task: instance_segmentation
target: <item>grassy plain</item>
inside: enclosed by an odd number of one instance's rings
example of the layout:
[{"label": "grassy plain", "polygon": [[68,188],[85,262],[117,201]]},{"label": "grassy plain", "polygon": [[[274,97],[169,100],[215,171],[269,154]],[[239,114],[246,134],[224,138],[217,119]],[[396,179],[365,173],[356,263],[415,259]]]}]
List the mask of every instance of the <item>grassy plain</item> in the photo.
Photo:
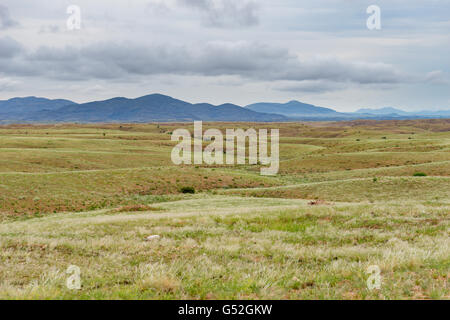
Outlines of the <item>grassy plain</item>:
[{"label": "grassy plain", "polygon": [[[349,299],[449,299],[450,253],[450,120],[420,120],[416,121],[369,121],[271,124],[233,123],[208,123],[203,128],[280,128],[280,173],[275,177],[259,176],[259,166],[174,166],[169,157],[175,143],[170,141],[170,132],[183,126],[193,131],[193,124],[16,125],[0,126],[0,298],[50,299],[54,298],[73,299]],[[68,265],[81,267],[82,290],[69,290],[66,286]],[[380,266],[382,283],[380,290],[369,290],[366,283],[369,275],[365,270],[372,265]],[[196,194],[182,194],[182,187],[194,187]],[[144,241],[148,235],[160,235],[160,240]]]}]

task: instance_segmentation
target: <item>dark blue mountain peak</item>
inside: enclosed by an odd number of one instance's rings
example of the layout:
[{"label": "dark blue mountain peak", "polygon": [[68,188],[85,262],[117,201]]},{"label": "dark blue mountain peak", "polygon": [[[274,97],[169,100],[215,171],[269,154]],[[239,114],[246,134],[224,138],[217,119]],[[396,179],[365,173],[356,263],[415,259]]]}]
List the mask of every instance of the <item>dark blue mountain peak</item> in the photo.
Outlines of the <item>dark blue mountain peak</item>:
[{"label": "dark blue mountain peak", "polygon": [[172,121],[190,121],[201,120],[206,121],[273,122],[305,120],[314,121],[333,121],[359,119],[397,119],[438,118],[450,117],[450,111],[433,111],[407,112],[394,108],[370,109],[359,110],[360,113],[340,113],[332,109],[320,107],[294,100],[284,103],[272,103],[268,102],[252,104],[244,108],[231,103],[225,103],[217,106],[209,103],[200,103],[194,104],[165,95],[157,93],[132,99],[124,97],[117,97],[106,100],[77,104],[69,100],[59,99],[54,100],[32,96],[14,98],[7,100],[0,101],[0,123],[19,122],[145,122]]}]

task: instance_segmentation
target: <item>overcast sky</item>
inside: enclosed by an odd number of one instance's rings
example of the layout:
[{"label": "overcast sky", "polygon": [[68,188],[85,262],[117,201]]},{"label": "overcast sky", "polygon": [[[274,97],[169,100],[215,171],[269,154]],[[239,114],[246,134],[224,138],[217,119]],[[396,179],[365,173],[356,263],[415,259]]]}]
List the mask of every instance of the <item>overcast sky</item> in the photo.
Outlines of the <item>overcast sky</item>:
[{"label": "overcast sky", "polygon": [[[243,105],[260,101],[286,102],[293,99],[343,111],[351,111],[365,107],[376,108],[390,106],[408,110],[427,110],[450,109],[450,0],[156,0],[0,0],[0,100],[18,96],[42,96],[52,98],[65,98],[80,102],[105,99],[117,96],[136,97],[152,93],[162,93],[191,102],[232,103]],[[374,4],[381,8],[381,30],[368,30],[366,8]],[[81,10],[81,30],[68,30],[68,5],[78,5]]]}]

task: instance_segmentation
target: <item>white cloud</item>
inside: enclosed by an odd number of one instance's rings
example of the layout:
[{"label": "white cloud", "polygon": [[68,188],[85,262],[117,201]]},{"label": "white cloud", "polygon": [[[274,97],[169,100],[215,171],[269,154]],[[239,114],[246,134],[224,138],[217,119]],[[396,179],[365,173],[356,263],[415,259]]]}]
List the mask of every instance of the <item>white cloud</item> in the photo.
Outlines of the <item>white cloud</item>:
[{"label": "white cloud", "polygon": [[435,84],[441,85],[450,84],[450,82],[447,74],[440,70],[435,70],[437,71],[433,71],[426,74],[425,79],[427,81],[430,83]]},{"label": "white cloud", "polygon": [[6,91],[14,89],[16,89],[20,82],[9,78],[1,78],[0,76],[0,91]]},{"label": "white cloud", "polygon": [[220,27],[243,27],[256,25],[259,22],[258,13],[260,7],[256,1],[250,0],[177,0],[179,4],[199,10],[204,16],[204,23],[209,26]]}]

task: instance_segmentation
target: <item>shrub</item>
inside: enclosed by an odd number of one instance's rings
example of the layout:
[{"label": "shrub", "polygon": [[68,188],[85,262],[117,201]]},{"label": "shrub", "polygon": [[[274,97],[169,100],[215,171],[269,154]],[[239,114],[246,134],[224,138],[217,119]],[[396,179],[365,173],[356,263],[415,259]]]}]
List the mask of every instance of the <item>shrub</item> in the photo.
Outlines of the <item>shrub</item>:
[{"label": "shrub", "polygon": [[428,175],[425,173],[421,172],[417,172],[412,176],[417,177],[425,177]]},{"label": "shrub", "polygon": [[182,187],[180,190],[181,193],[188,194],[195,194],[195,188],[191,187]]}]

